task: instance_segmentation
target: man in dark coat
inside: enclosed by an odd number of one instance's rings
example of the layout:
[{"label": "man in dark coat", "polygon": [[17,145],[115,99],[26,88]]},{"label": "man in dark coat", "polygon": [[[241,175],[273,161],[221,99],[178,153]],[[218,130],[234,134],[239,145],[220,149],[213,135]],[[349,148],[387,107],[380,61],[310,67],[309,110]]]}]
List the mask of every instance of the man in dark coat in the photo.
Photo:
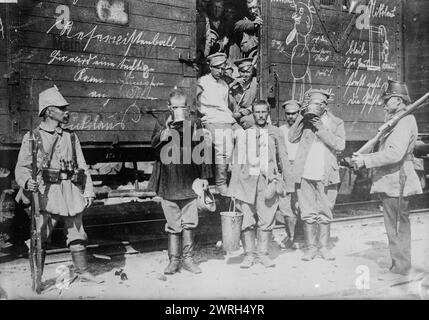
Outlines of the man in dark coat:
[{"label": "man in dark coat", "polygon": [[196,265],[193,259],[194,239],[193,241],[194,231],[198,224],[197,194],[194,189],[205,190],[208,186],[207,178],[211,177],[210,165],[196,163],[196,157],[191,154],[195,145],[192,141],[192,137],[199,126],[196,120],[190,120],[186,94],[180,90],[176,89],[169,94],[169,109],[171,113],[158,121],[155,127],[152,138],[152,145],[159,154],[159,158],[155,163],[153,172],[150,179],[148,189],[155,192],[162,198],[161,203],[165,217],[167,221],[165,229],[168,234],[168,253],[170,262],[164,272],[166,274],[173,274],[179,270],[180,266],[193,273],[201,273],[201,269]]}]

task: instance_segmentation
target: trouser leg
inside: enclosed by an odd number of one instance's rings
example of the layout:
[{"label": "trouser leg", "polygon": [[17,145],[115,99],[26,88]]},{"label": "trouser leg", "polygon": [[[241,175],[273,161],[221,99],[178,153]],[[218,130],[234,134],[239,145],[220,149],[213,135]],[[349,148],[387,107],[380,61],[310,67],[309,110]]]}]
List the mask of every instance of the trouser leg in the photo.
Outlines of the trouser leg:
[{"label": "trouser leg", "polygon": [[398,234],[401,256],[401,267],[404,269],[411,269],[411,227],[409,217],[408,205],[408,201],[402,198],[402,209],[399,218]]},{"label": "trouser leg", "polygon": [[382,200],[383,206],[383,213],[385,226],[388,239],[390,253],[392,261],[392,265],[391,268],[398,264],[399,264],[400,256],[399,241],[397,233],[397,210],[395,202],[396,199],[392,198],[386,198]]},{"label": "trouser leg", "polygon": [[206,124],[206,130],[207,128],[211,136],[206,138],[213,144],[215,153],[215,181],[217,190],[221,195],[226,196],[228,187],[227,188],[228,166],[232,156],[233,144],[233,137],[232,124]]},{"label": "trouser leg", "polygon": [[389,246],[392,262],[391,270],[398,273],[407,273],[411,266],[411,231],[408,208],[408,199],[402,199],[401,213],[399,212],[398,199],[397,197],[387,197],[383,199],[384,217],[385,225],[388,238]]}]

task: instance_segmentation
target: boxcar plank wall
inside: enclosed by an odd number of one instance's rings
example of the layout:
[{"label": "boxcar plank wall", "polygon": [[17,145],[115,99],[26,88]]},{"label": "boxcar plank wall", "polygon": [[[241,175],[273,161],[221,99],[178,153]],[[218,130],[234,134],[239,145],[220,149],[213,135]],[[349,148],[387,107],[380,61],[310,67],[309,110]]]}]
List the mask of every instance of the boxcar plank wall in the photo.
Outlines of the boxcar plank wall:
[{"label": "boxcar plank wall", "polygon": [[[367,6],[362,6],[350,13],[347,7],[343,8],[343,1],[331,1],[334,5],[320,5],[320,0],[270,0],[272,16],[270,23],[272,37],[271,42],[271,57],[280,78],[280,101],[293,98],[302,99],[304,92],[312,87],[330,90],[335,96],[331,104],[331,110],[345,121],[348,141],[366,140],[372,137],[384,118],[383,110],[378,100],[382,88],[387,84],[387,80],[401,78],[402,62],[400,23],[401,19],[401,0],[369,0]],[[282,109],[279,117],[284,120],[284,114]]]},{"label": "boxcar plank wall", "polygon": [[[429,91],[429,5],[429,1],[425,0],[409,0],[405,2],[404,17],[404,28],[405,70],[405,77],[410,91],[410,95],[414,101]],[[419,127],[419,132],[429,135],[429,108],[426,107],[419,110],[416,117]]]},{"label": "boxcar plank wall", "polygon": [[[168,93],[174,86],[183,87],[190,93],[194,93],[194,74],[178,61],[179,55],[187,56],[195,51],[195,2],[191,0],[117,0],[113,1],[101,0],[51,0],[40,2],[34,1],[35,5],[19,13],[19,49],[15,54],[19,59],[15,66],[20,72],[19,91],[21,102],[11,107],[20,112],[10,118],[17,117],[19,126],[14,133],[7,136],[7,142],[16,142],[30,126],[29,90],[32,82],[34,97],[34,107],[37,108],[37,94],[42,90],[56,84],[70,103],[71,117],[69,128],[79,131],[79,136],[83,142],[90,143],[106,142],[145,143],[149,142],[156,118],[146,111],[159,111],[166,110],[166,100]],[[0,49],[0,64],[4,63],[3,49]],[[4,91],[4,81],[0,89]]]}]

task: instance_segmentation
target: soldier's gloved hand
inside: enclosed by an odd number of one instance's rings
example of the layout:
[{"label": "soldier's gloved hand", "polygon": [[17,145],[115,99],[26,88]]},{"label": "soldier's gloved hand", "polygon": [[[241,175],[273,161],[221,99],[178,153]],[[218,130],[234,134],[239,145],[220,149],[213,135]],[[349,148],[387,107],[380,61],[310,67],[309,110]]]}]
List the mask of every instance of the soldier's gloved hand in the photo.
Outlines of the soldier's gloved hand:
[{"label": "soldier's gloved hand", "polygon": [[25,189],[30,191],[34,192],[38,191],[38,186],[39,188],[38,182],[30,178],[30,179],[27,180],[25,187]]},{"label": "soldier's gloved hand", "polygon": [[94,201],[94,197],[87,197],[83,198],[85,199],[85,206],[86,208],[90,207],[93,203]]}]

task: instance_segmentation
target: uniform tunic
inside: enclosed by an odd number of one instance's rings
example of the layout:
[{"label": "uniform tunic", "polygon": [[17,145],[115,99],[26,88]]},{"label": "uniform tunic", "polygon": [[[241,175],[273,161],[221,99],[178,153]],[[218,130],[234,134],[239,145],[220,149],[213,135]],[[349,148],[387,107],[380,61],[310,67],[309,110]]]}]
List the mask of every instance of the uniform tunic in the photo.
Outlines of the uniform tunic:
[{"label": "uniform tunic", "polygon": [[[43,157],[43,152],[38,149],[37,158],[37,165],[39,169],[37,180],[39,184],[40,198],[40,210],[63,216],[73,216],[82,212],[85,207],[84,197],[94,197],[92,180],[87,167],[77,135],[75,142],[77,164],[80,169],[85,169],[86,179],[85,187],[83,191],[69,180],[60,180],[59,183],[51,184],[43,181],[40,169],[42,165]],[[73,161],[73,156],[71,137],[70,132],[59,127],[53,131],[49,131],[42,122],[39,127],[40,134],[45,151],[50,153],[56,139],[55,148],[52,154],[52,158],[50,168],[55,169],[60,169],[60,160]],[[23,138],[15,170],[16,181],[21,188],[25,189],[25,185],[32,175],[31,170],[32,156],[30,151],[29,132]]]},{"label": "uniform tunic", "polygon": [[[231,180],[228,191],[228,195],[236,199],[237,209],[244,214],[242,230],[258,226],[261,230],[268,231],[273,229],[275,222],[275,214],[278,208],[279,198],[278,193],[270,199],[265,199],[265,195],[268,185],[272,182],[275,171],[281,172],[283,178],[286,183],[285,187],[286,191],[290,192],[294,190],[291,170],[288,158],[283,135],[277,127],[268,124],[263,130],[255,126],[245,130],[244,141],[238,141],[236,148],[234,153],[244,153],[249,156],[252,155],[260,155],[262,160],[265,151],[267,155],[267,162],[261,161],[256,164],[260,165],[259,170],[253,170],[256,169],[253,163],[250,159],[236,163],[232,166],[232,171]],[[261,141],[262,134],[256,135],[252,134],[253,131],[268,130],[267,136],[268,142]],[[248,141],[254,137],[258,138],[256,143]],[[260,145],[267,143],[266,152]],[[259,150],[253,150],[252,146],[255,146]],[[235,159],[241,158],[236,156]]]},{"label": "uniform tunic", "polygon": [[[93,184],[82,151],[77,135],[75,141],[76,159],[78,167],[85,170],[86,178],[86,182],[83,191],[70,180],[61,180],[57,183],[44,183],[40,169],[42,165],[43,157],[43,151],[38,148],[37,159],[37,164],[39,171],[37,178],[39,185],[39,202],[43,220],[41,232],[43,242],[47,242],[57,222],[61,219],[63,220],[67,238],[67,245],[77,240],[85,242],[87,237],[82,224],[82,213],[85,208],[85,202],[84,197],[94,197]],[[50,152],[54,148],[50,165],[51,169],[60,169],[60,160],[64,160],[69,161],[73,160],[73,155],[71,137],[71,133],[58,127],[53,131],[49,131],[42,121],[39,127],[40,136],[42,141],[43,147],[46,152]],[[17,202],[22,201],[27,203],[32,194],[25,189],[27,181],[32,177],[31,169],[32,157],[30,150],[30,143],[29,141],[30,133],[26,133],[23,139],[18,158],[15,170],[15,177],[18,184],[21,188],[17,198]]]},{"label": "uniform tunic", "polygon": [[[366,167],[373,170],[373,183],[371,189],[371,193],[376,193],[381,195],[384,211],[383,209],[384,220],[388,238],[391,257],[393,265],[400,269],[405,270],[411,268],[411,231],[409,217],[409,196],[422,193],[421,185],[413,165],[413,152],[416,144],[418,133],[416,121],[414,115],[408,115],[401,119],[388,135],[380,143],[379,150],[376,152],[362,155]],[[400,204],[399,198],[401,191],[400,179],[401,171],[404,178],[403,198]]]},{"label": "uniform tunic", "polygon": [[[247,109],[251,111],[252,105],[257,99],[257,94],[258,82],[256,77],[253,77],[250,83],[243,88],[239,85],[237,89],[232,89],[231,91],[237,105],[236,106],[234,112],[238,112],[242,109]],[[254,119],[252,113],[241,117],[238,121],[241,126],[245,129],[249,128],[255,124]]]},{"label": "uniform tunic", "polygon": [[[311,126],[304,123],[303,115],[299,115],[289,132],[289,141],[292,143],[300,142],[298,148],[294,163],[293,170],[302,220],[311,223],[329,223],[332,218],[332,209],[334,205],[337,193],[337,185],[340,181],[339,176],[339,168],[337,160],[337,152],[343,151],[345,147],[345,135],[344,122],[340,119],[328,112],[324,117],[324,123],[320,129],[314,132]],[[314,171],[311,164],[319,165],[318,170]]]}]

